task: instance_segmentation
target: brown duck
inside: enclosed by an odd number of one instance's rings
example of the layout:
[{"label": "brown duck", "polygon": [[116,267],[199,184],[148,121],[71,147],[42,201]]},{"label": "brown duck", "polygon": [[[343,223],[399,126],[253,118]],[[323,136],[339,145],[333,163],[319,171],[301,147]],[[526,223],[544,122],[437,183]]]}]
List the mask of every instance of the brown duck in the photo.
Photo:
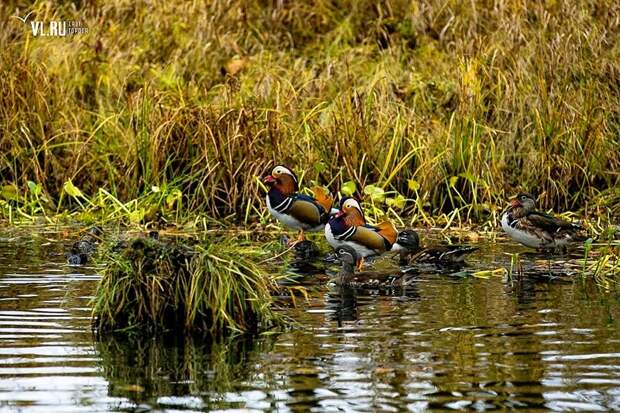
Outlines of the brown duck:
[{"label": "brown duck", "polygon": [[333,281],[338,285],[365,288],[379,288],[400,287],[408,285],[413,281],[413,273],[397,270],[371,271],[362,271],[356,272],[355,270],[359,265],[361,259],[354,248],[348,245],[344,245],[336,248],[336,254],[341,264],[341,269],[338,275]]},{"label": "brown duck", "polygon": [[512,200],[508,209],[502,216],[501,223],[502,228],[510,238],[528,247],[539,249],[551,249],[562,248],[572,242],[579,242],[585,240],[582,226],[552,216],[535,210],[535,200],[533,196],[527,193],[520,193]]},{"label": "brown duck", "polygon": [[424,248],[420,246],[420,242],[418,234],[412,230],[403,230],[398,235],[397,241],[398,249],[393,248],[392,251],[398,251],[401,265],[425,264],[446,265],[456,265],[463,264],[467,255],[479,249],[478,247],[474,247],[457,245],[442,245]]}]

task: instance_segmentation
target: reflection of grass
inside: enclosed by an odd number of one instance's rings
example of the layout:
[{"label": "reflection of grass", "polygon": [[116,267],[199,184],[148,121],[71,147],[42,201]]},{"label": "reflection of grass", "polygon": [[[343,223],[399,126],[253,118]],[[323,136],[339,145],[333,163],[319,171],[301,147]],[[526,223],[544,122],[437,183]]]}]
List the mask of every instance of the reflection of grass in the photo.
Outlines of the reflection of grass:
[{"label": "reflection of grass", "polygon": [[582,275],[591,277],[602,287],[608,290],[612,288],[612,284],[617,283],[616,277],[620,269],[620,244],[610,244],[592,254],[591,243],[586,243],[584,257],[581,261]]},{"label": "reflection of grass", "polygon": [[349,190],[348,181],[357,183],[357,193],[368,198],[371,212],[387,209],[434,226],[470,220],[497,222],[498,208],[520,185],[541,195],[542,207],[563,210],[585,207],[602,215],[618,207],[619,91],[616,83],[620,53],[614,33],[614,2],[529,2],[507,1],[496,7],[492,2],[471,3],[460,0],[394,1],[378,4],[371,0],[268,2],[237,0],[225,2],[132,2],[112,0],[99,7],[62,2],[34,1],[32,20],[81,20],[91,32],[73,40],[30,36],[27,26],[10,17],[27,2],[10,1],[0,4],[0,20],[9,22],[0,34],[0,200],[0,216],[24,220],[47,211],[75,211],[120,216],[131,222],[203,214],[211,218],[255,221],[263,217],[262,198],[254,177],[264,174],[274,161],[287,163],[306,173],[304,180],[329,184],[332,190]]},{"label": "reflection of grass", "polygon": [[167,336],[147,340],[127,337],[120,338],[112,336],[100,337],[96,344],[96,349],[100,356],[103,375],[110,384],[109,389],[110,397],[125,397],[136,403],[154,404],[159,396],[176,396],[201,395],[205,407],[209,405],[209,401],[234,389],[235,384],[249,379],[257,372],[252,371],[252,359],[255,353],[268,350],[270,339],[266,337],[258,339],[242,336],[230,337],[220,341],[209,341],[185,335]]},{"label": "reflection of grass", "polygon": [[521,261],[519,253],[511,253],[510,256],[511,257],[510,268],[508,272],[510,278],[512,281],[513,274],[517,274],[515,275],[520,276],[523,274],[523,265]]},{"label": "reflection of grass", "polygon": [[95,296],[93,306],[94,325],[98,331],[143,329],[152,330],[172,329],[181,330],[197,330],[220,333],[232,330],[251,331],[268,328],[281,320],[273,310],[271,292],[275,287],[275,280],[256,265],[251,253],[232,241],[211,241],[190,246],[135,237],[116,253],[113,247],[103,253],[104,269]]}]

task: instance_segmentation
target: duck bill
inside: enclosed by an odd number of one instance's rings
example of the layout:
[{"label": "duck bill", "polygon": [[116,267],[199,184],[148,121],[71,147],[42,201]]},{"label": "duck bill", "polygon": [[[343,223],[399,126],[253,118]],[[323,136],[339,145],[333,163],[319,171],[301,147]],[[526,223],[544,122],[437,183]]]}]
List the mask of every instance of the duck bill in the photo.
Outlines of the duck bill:
[{"label": "duck bill", "polygon": [[510,206],[514,208],[519,207],[521,206],[520,202],[517,200],[515,199],[511,201]]},{"label": "duck bill", "polygon": [[268,186],[275,184],[276,180],[272,175],[268,175],[263,179],[263,183]]}]

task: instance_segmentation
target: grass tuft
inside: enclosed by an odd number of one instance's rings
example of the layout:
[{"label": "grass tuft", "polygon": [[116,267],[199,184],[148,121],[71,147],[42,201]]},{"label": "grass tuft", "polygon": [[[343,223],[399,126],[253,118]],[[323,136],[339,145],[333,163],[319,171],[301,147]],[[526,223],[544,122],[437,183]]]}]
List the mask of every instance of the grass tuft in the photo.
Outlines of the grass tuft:
[{"label": "grass tuft", "polygon": [[233,242],[219,241],[208,241],[191,245],[160,241],[144,238],[133,238],[125,242],[111,246],[101,255],[105,265],[93,302],[93,326],[99,333],[109,331],[143,331],[156,332],[168,330],[178,330],[207,332],[215,335],[233,332],[258,332],[280,324],[282,318],[274,311],[271,293],[276,288],[275,279],[255,264],[250,252],[243,250],[239,251]]}]

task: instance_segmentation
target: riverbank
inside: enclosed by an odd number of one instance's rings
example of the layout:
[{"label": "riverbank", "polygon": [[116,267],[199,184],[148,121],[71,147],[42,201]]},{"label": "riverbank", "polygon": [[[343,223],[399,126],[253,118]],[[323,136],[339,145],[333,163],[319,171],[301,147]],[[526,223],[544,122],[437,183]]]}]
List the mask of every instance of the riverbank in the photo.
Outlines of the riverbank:
[{"label": "riverbank", "polygon": [[3,47],[0,65],[0,184],[0,213],[6,217],[12,204],[16,216],[96,208],[100,202],[141,203],[130,211],[133,222],[158,213],[162,206],[179,216],[249,223],[264,220],[261,189],[256,181],[276,162],[294,167],[306,185],[324,184],[334,193],[352,192],[396,216],[425,225],[444,225],[431,217],[442,217],[460,224],[494,222],[508,197],[522,190],[538,195],[541,208],[562,211],[583,211],[586,216],[618,216],[620,203],[619,108],[620,48],[616,3],[604,0],[577,4],[562,1],[533,4],[508,1],[496,6],[449,1],[427,1],[417,5],[396,1],[381,5],[366,1],[339,4],[306,2],[262,4],[244,1],[190,5],[175,1],[148,5],[118,1],[76,7],[39,2],[31,8],[33,20],[81,20],[89,31],[71,38],[33,37],[28,26],[13,18],[18,2],[0,5],[0,19],[9,22],[0,37]]}]

